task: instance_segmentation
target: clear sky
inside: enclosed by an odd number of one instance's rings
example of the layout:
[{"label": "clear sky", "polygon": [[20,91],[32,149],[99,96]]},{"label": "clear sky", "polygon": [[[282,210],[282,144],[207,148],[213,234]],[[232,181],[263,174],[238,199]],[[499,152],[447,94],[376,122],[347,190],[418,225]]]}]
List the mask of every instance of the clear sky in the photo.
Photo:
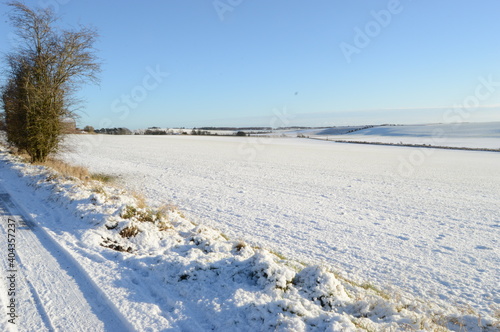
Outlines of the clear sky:
[{"label": "clear sky", "polygon": [[[218,126],[283,126],[292,125],[325,126],[355,124],[451,122],[468,121],[500,121],[500,1],[440,0],[363,1],[305,0],[119,0],[35,0],[24,2],[30,6],[52,6],[66,26],[91,25],[97,28],[101,38],[96,46],[103,63],[100,86],[84,86],[79,95],[87,102],[79,122],[79,126],[144,128],[151,126],[169,127]],[[5,14],[8,9],[3,2],[0,6],[0,52],[4,53],[12,48],[11,30]]]}]

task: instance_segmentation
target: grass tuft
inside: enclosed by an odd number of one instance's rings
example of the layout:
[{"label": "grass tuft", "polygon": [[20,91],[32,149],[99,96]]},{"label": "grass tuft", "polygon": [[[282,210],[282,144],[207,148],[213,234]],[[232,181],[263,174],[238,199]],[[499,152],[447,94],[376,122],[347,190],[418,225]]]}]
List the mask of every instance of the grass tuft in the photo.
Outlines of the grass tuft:
[{"label": "grass tuft", "polygon": [[278,252],[273,250],[269,250],[270,253],[276,256],[281,260],[287,260],[287,258],[285,256]]},{"label": "grass tuft", "polygon": [[115,176],[103,173],[94,173],[90,174],[90,179],[95,180],[104,183],[110,183],[114,182],[117,178],[117,176]]},{"label": "grass tuft", "polygon": [[135,207],[127,205],[125,208],[125,210],[121,215],[122,218],[126,219],[130,219],[134,217],[137,213],[137,209]]},{"label": "grass tuft", "polygon": [[125,247],[121,245],[118,244],[117,241],[114,241],[108,238],[107,239],[103,239],[103,241],[101,244],[101,246],[112,249],[116,251],[122,252],[126,252],[130,253],[132,252],[132,248],[130,247]]},{"label": "grass tuft", "polygon": [[173,229],[173,226],[170,224],[164,221],[160,221],[162,222],[158,223],[158,229],[161,231],[165,231],[171,229]]},{"label": "grass tuft", "polygon": [[101,186],[93,186],[91,189],[91,191],[95,193],[104,194],[106,193],[103,187]]},{"label": "grass tuft", "polygon": [[128,238],[135,237],[140,231],[137,226],[133,225],[135,226],[130,226],[126,227],[120,231],[119,235],[125,238]]},{"label": "grass tuft", "polygon": [[130,219],[134,218],[141,222],[153,222],[160,221],[166,218],[166,214],[164,210],[160,209],[144,208],[137,208],[133,206],[127,205],[124,212],[120,216],[125,219]]},{"label": "grass tuft", "polygon": [[247,244],[246,243],[242,241],[238,241],[233,247],[233,249],[237,251],[237,252],[241,252],[243,249],[247,247]]},{"label": "grass tuft", "polygon": [[143,195],[135,191],[130,191],[132,192],[129,192],[131,196],[135,198],[136,202],[136,206],[139,208],[146,208],[147,206],[146,201]]}]

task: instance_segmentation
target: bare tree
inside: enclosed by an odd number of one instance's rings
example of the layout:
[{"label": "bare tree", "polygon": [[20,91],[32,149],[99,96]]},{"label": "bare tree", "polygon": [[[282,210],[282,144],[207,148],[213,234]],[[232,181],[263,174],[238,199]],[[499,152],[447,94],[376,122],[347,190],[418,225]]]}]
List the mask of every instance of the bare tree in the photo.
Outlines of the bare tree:
[{"label": "bare tree", "polygon": [[77,117],[74,108],[76,104],[75,93],[80,85],[89,82],[96,83],[100,67],[93,46],[97,37],[96,30],[81,26],[80,30],[60,30],[53,26],[57,19],[49,9],[32,10],[22,3],[16,1],[8,4],[12,9],[9,18],[21,43],[6,58],[8,67],[7,82],[2,88],[2,106],[5,112],[5,120],[8,141],[29,154],[33,162],[45,160],[49,154],[57,151],[63,138],[63,123],[65,119]]}]

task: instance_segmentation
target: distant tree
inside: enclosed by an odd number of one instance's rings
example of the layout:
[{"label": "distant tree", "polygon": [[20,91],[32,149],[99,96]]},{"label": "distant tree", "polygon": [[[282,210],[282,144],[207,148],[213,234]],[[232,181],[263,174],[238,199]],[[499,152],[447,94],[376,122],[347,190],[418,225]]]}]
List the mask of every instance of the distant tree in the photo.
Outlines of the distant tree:
[{"label": "distant tree", "polygon": [[247,134],[246,133],[242,131],[239,131],[234,135],[239,136],[247,136]]},{"label": "distant tree", "polygon": [[7,81],[1,88],[1,106],[5,113],[5,121],[8,141],[19,149],[23,149],[30,155],[32,162],[44,161],[50,153],[56,152],[61,143],[64,130],[64,123],[69,118],[75,118],[76,114],[72,109],[77,103],[73,97],[79,85],[88,82],[97,82],[97,75],[100,70],[100,66],[95,55],[93,45],[97,37],[96,30],[83,27],[78,30],[60,30],[56,25],[56,18],[53,12],[48,9],[31,9],[22,3],[15,1],[7,4],[12,8],[9,18],[19,41],[18,46],[6,56],[7,68]]},{"label": "distant tree", "polygon": [[101,128],[94,131],[99,134],[118,135],[132,135],[133,133],[132,131],[127,128]]},{"label": "distant tree", "polygon": [[132,135],[132,131],[127,128],[117,128],[116,133],[114,134],[119,135]]},{"label": "distant tree", "polygon": [[83,131],[87,132],[88,133],[94,133],[95,131],[94,127],[92,126],[87,125],[87,126],[84,127]]},{"label": "distant tree", "polygon": [[[153,127],[151,128],[146,130],[144,134],[147,135],[166,135],[169,133],[167,132],[168,131],[162,130],[157,127]],[[154,129],[154,128],[158,128],[158,129]]]}]

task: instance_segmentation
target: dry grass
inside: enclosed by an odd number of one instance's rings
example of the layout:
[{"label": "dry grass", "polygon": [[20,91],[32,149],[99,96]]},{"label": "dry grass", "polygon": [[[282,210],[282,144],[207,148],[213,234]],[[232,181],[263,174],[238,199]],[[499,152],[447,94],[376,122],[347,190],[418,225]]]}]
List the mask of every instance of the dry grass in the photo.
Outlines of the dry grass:
[{"label": "dry grass", "polygon": [[247,244],[243,241],[238,241],[233,247],[233,249],[237,251],[238,252],[242,251],[243,249],[247,247]]},{"label": "dry grass", "polygon": [[20,158],[23,162],[28,163],[30,162],[31,158],[24,150],[19,150],[16,148],[10,148],[9,151],[12,154]]},{"label": "dry grass", "polygon": [[161,231],[165,231],[171,229],[173,229],[173,226],[170,224],[164,221],[160,221],[162,222],[158,223],[158,229]]},{"label": "dry grass", "polygon": [[164,216],[167,216],[169,212],[179,212],[178,207],[172,204],[163,204],[157,208],[155,209],[158,211]]},{"label": "dry grass", "polygon": [[497,319],[498,320],[500,320],[500,308],[492,307],[493,313],[494,311],[493,317]]},{"label": "dry grass", "polygon": [[[173,228],[170,224],[165,221],[168,212],[178,210],[174,205],[164,205],[156,209],[149,208],[144,197],[133,191],[132,196],[136,199],[137,207],[131,206],[127,206],[122,214],[122,218],[127,219],[134,218],[142,222],[154,222],[159,221],[158,227],[161,231]],[[74,166],[61,160],[53,158],[49,158],[44,162],[35,164],[40,165],[53,170],[58,174],[50,177],[55,178],[59,176],[77,178],[85,182],[93,180],[103,183],[109,183],[114,181],[116,177],[108,174],[100,173],[91,174],[86,167],[78,166]],[[129,238],[137,235],[139,231],[135,225],[122,230],[119,234],[123,237]],[[100,185],[92,186],[92,192],[105,194],[104,188]],[[29,162],[29,155],[16,151],[15,154]]]},{"label": "dry grass", "polygon": [[132,206],[126,206],[124,211],[121,215],[122,218],[126,219],[130,219],[134,218],[142,222],[154,222],[154,215],[152,211],[150,210],[143,211],[142,209],[138,209]]},{"label": "dry grass", "polygon": [[126,205],[125,210],[121,215],[122,218],[126,219],[130,219],[136,215],[137,211],[137,209],[131,206],[127,206]]},{"label": "dry grass", "polygon": [[[61,176],[77,178],[81,180],[86,180],[90,177],[88,169],[84,167],[80,166],[74,166],[67,163],[61,160],[53,158],[47,158],[47,160],[43,162],[36,162],[32,164],[42,166],[49,168],[53,170]],[[24,163],[30,163],[31,158],[26,151],[18,149],[14,147],[10,147],[9,150],[10,153],[20,158]]]},{"label": "dry grass", "polygon": [[120,216],[125,219],[130,219],[134,218],[141,222],[153,222],[160,221],[166,218],[165,211],[161,209],[143,208],[137,208],[133,206],[127,205],[124,212]]},{"label": "dry grass", "polygon": [[[165,216],[169,213],[167,212],[176,212],[181,218],[186,219],[187,219],[185,215],[181,212],[177,206],[171,203],[167,203],[162,205],[157,209],[157,210],[162,212]],[[190,222],[194,225],[195,225],[191,220]]]},{"label": "dry grass", "polygon": [[95,193],[104,194],[106,193],[103,187],[98,185],[99,186],[93,186],[91,189],[91,191]]},{"label": "dry grass", "polygon": [[90,176],[88,169],[84,167],[80,166],[74,166],[60,160],[52,158],[48,158],[45,162],[38,163],[34,163],[35,165],[39,165],[47,167],[52,169],[61,175],[67,177],[72,177],[77,178],[84,181],[89,180]]},{"label": "dry grass", "polygon": [[130,226],[126,227],[119,232],[119,235],[125,238],[129,238],[134,237],[140,232],[137,226],[133,225],[135,226]]},{"label": "dry grass", "polygon": [[131,253],[132,252],[132,248],[130,247],[125,247],[121,245],[118,244],[117,241],[114,241],[108,238],[104,239],[103,238],[103,242],[101,244],[101,246],[112,249],[116,251],[123,252],[127,252]]},{"label": "dry grass", "polygon": [[391,298],[392,297],[388,293],[381,290],[372,284],[367,282],[361,284],[354,281],[346,278],[337,273],[333,272],[336,278],[350,285],[355,287],[360,288],[367,290],[370,290],[375,294],[386,300],[390,300]]},{"label": "dry grass", "polygon": [[272,250],[268,250],[269,252],[277,257],[281,260],[287,260],[287,257],[276,251]]},{"label": "dry grass", "polygon": [[142,209],[147,207],[146,201],[143,195],[137,192],[132,191],[130,194],[135,198],[137,203],[137,207]]},{"label": "dry grass", "polygon": [[363,318],[354,318],[350,320],[352,321],[351,322],[359,329],[365,330],[369,332],[375,332],[375,330],[369,326],[371,322]]},{"label": "dry grass", "polygon": [[372,284],[367,282],[360,285],[363,289],[367,290],[371,290],[373,292],[377,295],[387,300],[391,299],[390,298],[390,296],[386,293],[381,290]]},{"label": "dry grass", "polygon": [[52,169],[60,175],[64,177],[70,177],[77,178],[85,182],[90,180],[94,180],[103,183],[111,183],[117,178],[114,176],[102,173],[90,173],[86,167],[72,165],[68,163],[58,159],[52,158],[48,158],[45,162],[33,163],[36,165],[40,165]]},{"label": "dry grass", "polygon": [[[87,168],[82,166],[78,166],[72,165],[62,160],[51,157],[48,157],[46,161],[42,162],[36,162],[32,164],[42,166],[49,168],[53,170],[61,176],[66,177],[70,177],[77,178],[83,181],[94,180],[104,183],[109,183],[113,182],[117,178],[114,176],[102,173],[97,173],[91,174]],[[30,163],[31,157],[24,150],[20,150],[14,147],[9,148],[10,153],[20,158],[24,163]]]},{"label": "dry grass", "polygon": [[115,176],[102,173],[92,173],[90,176],[91,179],[94,180],[104,183],[111,183],[115,181],[117,177]]}]

